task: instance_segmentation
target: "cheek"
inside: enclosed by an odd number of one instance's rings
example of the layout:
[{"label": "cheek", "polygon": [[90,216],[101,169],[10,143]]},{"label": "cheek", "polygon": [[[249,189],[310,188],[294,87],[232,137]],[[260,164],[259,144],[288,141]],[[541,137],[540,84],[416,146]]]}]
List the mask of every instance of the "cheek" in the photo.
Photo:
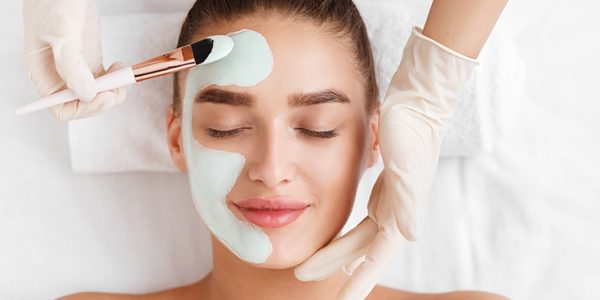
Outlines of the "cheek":
[{"label": "cheek", "polygon": [[354,128],[351,133],[349,132],[344,135],[337,137],[338,140],[318,149],[311,149],[310,153],[305,153],[307,163],[303,164],[303,168],[302,172],[308,179],[319,202],[317,211],[321,217],[320,220],[337,220],[331,223],[337,226],[342,226],[351,211],[357,186],[361,176],[364,157],[365,134],[363,129]]},{"label": "cheek", "polygon": [[359,146],[355,139],[349,139],[346,141],[341,141],[333,146],[321,149],[313,149],[302,157],[310,157],[310,163],[305,165],[311,168],[309,173],[313,180],[320,183],[319,185],[323,191],[338,192],[343,188],[351,186],[354,180],[351,180],[357,175],[361,158],[361,154],[358,148]]}]

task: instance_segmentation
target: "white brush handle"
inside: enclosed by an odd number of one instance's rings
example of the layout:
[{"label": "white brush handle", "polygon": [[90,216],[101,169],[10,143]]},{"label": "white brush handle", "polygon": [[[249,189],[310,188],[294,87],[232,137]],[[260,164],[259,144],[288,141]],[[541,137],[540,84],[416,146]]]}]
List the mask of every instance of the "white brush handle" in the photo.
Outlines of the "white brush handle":
[{"label": "white brush handle", "polygon": [[[133,72],[131,67],[125,67],[106,74],[95,79],[96,89],[97,93],[111,90],[132,84],[136,82]],[[37,101],[28,104],[17,109],[15,112],[19,115],[30,113],[36,111],[79,99],[72,90],[66,89],[43,98]]]}]

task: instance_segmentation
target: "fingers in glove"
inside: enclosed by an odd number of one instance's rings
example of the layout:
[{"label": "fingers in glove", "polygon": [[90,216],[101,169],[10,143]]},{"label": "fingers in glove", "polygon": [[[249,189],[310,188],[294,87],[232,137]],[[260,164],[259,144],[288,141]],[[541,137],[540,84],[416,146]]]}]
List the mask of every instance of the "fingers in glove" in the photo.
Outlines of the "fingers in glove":
[{"label": "fingers in glove", "polygon": [[[40,34],[40,38],[48,43],[52,51],[56,70],[65,82],[68,88],[74,91],[79,98],[85,100],[90,100],[94,98],[96,94],[96,90],[93,73],[88,65],[82,52],[83,47],[82,42],[82,38],[85,21],[80,14],[73,13],[57,12],[50,15],[46,21]],[[84,12],[86,8],[77,6],[85,6],[85,1],[70,1],[68,4],[74,6],[68,11],[80,12]]]},{"label": "fingers in glove", "polygon": [[343,269],[348,275],[351,275],[365,260],[366,259],[365,256],[361,256],[361,257],[350,264],[345,266]]},{"label": "fingers in glove", "polygon": [[382,181],[387,185],[385,188],[385,196],[387,200],[394,199],[393,203],[390,203],[390,206],[385,208],[387,213],[391,213],[396,217],[392,218],[379,218],[378,221],[385,219],[389,220],[394,219],[398,228],[404,237],[410,241],[417,241],[421,233],[419,213],[421,209],[421,203],[427,199],[422,196],[422,183],[420,179],[403,171],[392,164],[382,173],[386,178]]},{"label": "fingers in glove", "polygon": [[61,47],[52,47],[53,50],[55,61],[57,71],[66,83],[67,87],[75,92],[75,93],[81,100],[88,101],[94,98],[97,94],[95,80],[92,72],[81,52],[81,40],[72,39],[63,43]]},{"label": "fingers in glove", "polygon": [[38,92],[39,96],[48,96],[56,92],[65,88],[65,84],[56,70],[55,63],[54,65],[52,50],[48,47],[25,56],[25,65],[28,76]]},{"label": "fingers in glove", "polygon": [[[122,103],[126,96],[126,89],[123,87],[118,89],[99,93],[95,98],[88,102],[84,102],[79,100],[72,101],[64,104],[55,106],[50,108],[51,112],[57,120],[65,122],[85,118],[92,117],[104,112]],[[123,67],[123,63],[117,62],[109,67],[108,72],[111,72]]]},{"label": "fingers in glove", "polygon": [[[115,104],[109,107],[110,108],[114,107],[118,105],[123,102],[126,96],[126,87],[123,87],[112,90],[111,92],[113,92],[115,97]],[[124,67],[125,65],[124,63],[120,62],[116,62],[112,64],[111,64],[107,70],[103,75],[107,73],[111,73],[112,72],[120,69]]]},{"label": "fingers in glove", "polygon": [[393,258],[399,246],[399,233],[393,231],[383,230],[377,233],[363,263],[359,266],[346,283],[338,295],[338,300],[361,300],[366,298],[376,285],[378,280]]},{"label": "fingers in glove", "polygon": [[297,279],[303,281],[320,280],[328,277],[355,261],[366,254],[371,243],[377,232],[377,225],[371,218],[366,217],[359,225],[349,232],[318,251],[295,269],[295,275]]},{"label": "fingers in glove", "polygon": [[56,119],[65,122],[90,117],[94,116],[106,111],[115,106],[119,103],[119,97],[122,97],[120,92],[107,91],[99,93],[93,100],[86,102],[78,100],[72,101],[61,105],[50,107],[49,109]]}]

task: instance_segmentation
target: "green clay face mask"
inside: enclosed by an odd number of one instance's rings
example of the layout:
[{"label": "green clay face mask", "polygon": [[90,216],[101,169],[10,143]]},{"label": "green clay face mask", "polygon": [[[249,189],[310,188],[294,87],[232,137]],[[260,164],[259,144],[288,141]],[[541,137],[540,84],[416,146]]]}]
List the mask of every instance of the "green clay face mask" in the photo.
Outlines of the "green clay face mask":
[{"label": "green clay face mask", "polygon": [[259,33],[249,30],[243,30],[227,35],[232,38],[235,44],[233,51],[226,57],[214,63],[199,66],[189,71],[186,82],[185,93],[183,104],[182,135],[190,185],[194,202],[198,212],[209,229],[217,238],[242,260],[257,264],[264,263],[272,252],[272,245],[267,235],[256,225],[239,220],[227,206],[226,198],[240,175],[245,163],[245,157],[238,153],[210,149],[202,145],[194,138],[192,128],[192,113],[196,94],[211,84],[220,86],[235,85],[241,87],[250,87],[258,84],[269,76],[273,67],[273,58],[271,50],[265,38]]}]

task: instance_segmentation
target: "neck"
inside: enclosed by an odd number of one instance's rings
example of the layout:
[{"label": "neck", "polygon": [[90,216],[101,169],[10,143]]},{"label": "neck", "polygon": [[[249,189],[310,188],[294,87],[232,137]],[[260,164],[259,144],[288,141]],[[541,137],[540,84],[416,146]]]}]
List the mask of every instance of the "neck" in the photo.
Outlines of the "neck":
[{"label": "neck", "polygon": [[301,299],[335,299],[338,293],[349,277],[341,270],[329,278],[320,281],[304,282],[297,280],[294,275],[294,268],[282,269],[264,269],[256,267],[241,260],[227,249],[213,237],[212,241],[213,255],[213,271],[203,280],[208,295],[207,299],[237,299],[241,300],[248,299],[284,299],[288,300]]}]

